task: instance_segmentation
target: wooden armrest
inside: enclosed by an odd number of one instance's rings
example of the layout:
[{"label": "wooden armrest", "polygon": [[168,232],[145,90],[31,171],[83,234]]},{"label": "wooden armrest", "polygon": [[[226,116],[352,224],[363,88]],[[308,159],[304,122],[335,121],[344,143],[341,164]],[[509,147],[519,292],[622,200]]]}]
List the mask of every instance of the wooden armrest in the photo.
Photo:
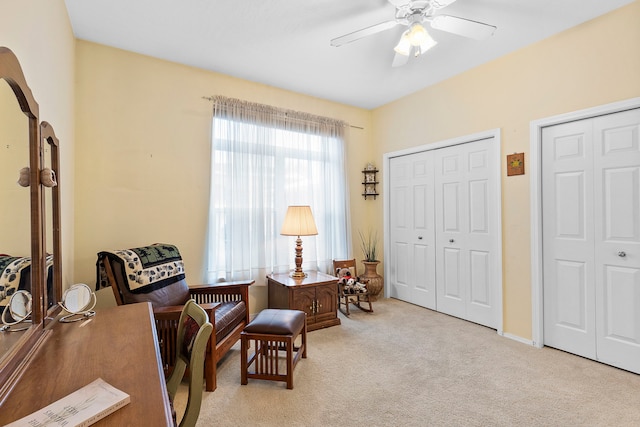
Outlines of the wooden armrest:
[{"label": "wooden armrest", "polygon": [[248,286],[246,287],[253,285],[255,282],[255,280],[249,280],[245,281],[220,282],[208,284],[190,285],[189,288],[198,291],[212,289],[220,289],[231,288],[241,286],[241,287]]},{"label": "wooden armrest", "polygon": [[[178,320],[181,314],[184,305],[177,305],[175,306],[167,306],[154,308],[153,311],[154,317],[158,320]],[[214,324],[215,315],[213,314],[215,310],[221,303],[213,302],[215,303],[206,303],[198,304],[206,311],[209,316],[211,324]]]}]

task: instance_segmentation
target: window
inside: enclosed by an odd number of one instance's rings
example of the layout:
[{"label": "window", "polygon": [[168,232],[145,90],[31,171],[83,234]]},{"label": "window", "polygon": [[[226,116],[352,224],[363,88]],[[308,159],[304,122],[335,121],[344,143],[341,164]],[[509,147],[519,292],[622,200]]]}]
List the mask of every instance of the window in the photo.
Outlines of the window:
[{"label": "window", "polygon": [[292,268],[294,260],[295,237],[281,236],[280,230],[288,205],[311,205],[319,235],[303,237],[303,269],[316,269],[327,272],[334,258],[345,258],[348,245],[348,195],[346,189],[344,149],[344,123],[329,119],[221,97],[215,97],[212,127],[212,164],[208,237],[207,270],[207,281],[255,279],[260,284],[270,272],[285,272]]}]

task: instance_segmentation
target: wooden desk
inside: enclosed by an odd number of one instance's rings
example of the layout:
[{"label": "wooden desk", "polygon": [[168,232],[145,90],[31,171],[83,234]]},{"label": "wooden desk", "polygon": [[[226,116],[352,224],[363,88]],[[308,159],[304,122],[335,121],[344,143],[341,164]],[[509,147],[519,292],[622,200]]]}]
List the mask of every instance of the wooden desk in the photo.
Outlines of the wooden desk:
[{"label": "wooden desk", "polygon": [[317,271],[307,271],[308,277],[301,279],[292,279],[287,273],[279,274],[271,274],[267,276],[268,282],[268,308],[292,309],[300,310],[307,312],[307,330],[311,331],[322,328],[341,324],[337,314],[337,278]]},{"label": "wooden desk", "polygon": [[100,377],[115,387],[130,395],[130,403],[97,422],[95,426],[172,426],[173,422],[159,352],[154,319],[150,303],[139,303],[98,310],[96,316],[89,322],[62,323],[54,322],[51,332],[0,409],[0,425],[17,420],[67,395]]}]

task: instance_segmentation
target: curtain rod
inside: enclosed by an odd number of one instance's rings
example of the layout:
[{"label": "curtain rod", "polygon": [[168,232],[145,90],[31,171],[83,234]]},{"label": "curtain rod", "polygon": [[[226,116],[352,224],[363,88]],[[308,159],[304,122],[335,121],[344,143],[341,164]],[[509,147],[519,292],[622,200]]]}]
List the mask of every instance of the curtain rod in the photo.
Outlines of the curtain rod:
[{"label": "curtain rod", "polygon": [[[202,100],[203,99],[210,101],[214,101],[214,97],[210,96],[202,96]],[[352,128],[363,130],[364,128],[362,127],[349,124],[348,126]]]}]

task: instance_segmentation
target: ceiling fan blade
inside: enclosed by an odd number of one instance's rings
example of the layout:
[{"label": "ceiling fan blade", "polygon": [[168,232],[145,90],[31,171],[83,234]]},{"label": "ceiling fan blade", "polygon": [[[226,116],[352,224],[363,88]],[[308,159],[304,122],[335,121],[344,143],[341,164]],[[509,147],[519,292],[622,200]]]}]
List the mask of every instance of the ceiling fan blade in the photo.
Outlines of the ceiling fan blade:
[{"label": "ceiling fan blade", "polygon": [[405,5],[409,3],[410,3],[411,0],[388,0],[388,2],[395,6],[397,8]]},{"label": "ceiling fan blade", "polygon": [[403,55],[396,52],[392,63],[392,67],[399,67],[405,65],[408,61],[410,57],[410,55]]},{"label": "ceiling fan blade", "polygon": [[374,25],[351,33],[335,38],[331,40],[331,46],[338,47],[365,37],[371,35],[381,32],[394,27],[399,24],[396,20],[391,20]]},{"label": "ceiling fan blade", "polygon": [[445,7],[451,4],[457,0],[433,0],[431,3],[435,10],[436,9],[440,9]]},{"label": "ceiling fan blade", "polygon": [[478,40],[486,39],[492,35],[497,28],[495,26],[475,21],[448,15],[439,15],[431,18],[431,27],[435,29]]}]

